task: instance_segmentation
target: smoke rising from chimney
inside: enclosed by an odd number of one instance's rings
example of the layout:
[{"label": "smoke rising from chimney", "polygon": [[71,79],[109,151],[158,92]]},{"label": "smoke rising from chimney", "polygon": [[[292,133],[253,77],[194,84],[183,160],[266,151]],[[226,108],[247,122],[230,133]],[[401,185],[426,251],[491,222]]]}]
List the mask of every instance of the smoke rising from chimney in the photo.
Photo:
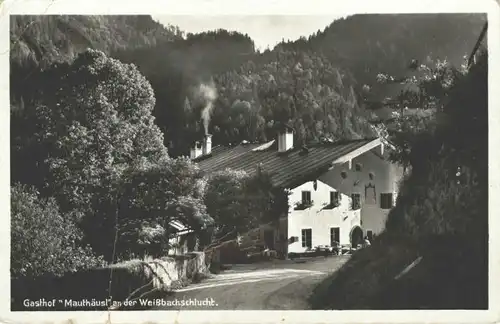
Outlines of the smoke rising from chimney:
[{"label": "smoke rising from chimney", "polygon": [[205,103],[205,105],[201,112],[201,116],[203,123],[205,134],[208,134],[208,129],[213,109],[214,105],[214,102],[217,98],[217,90],[213,81],[206,83],[201,83],[197,90],[197,94]]}]

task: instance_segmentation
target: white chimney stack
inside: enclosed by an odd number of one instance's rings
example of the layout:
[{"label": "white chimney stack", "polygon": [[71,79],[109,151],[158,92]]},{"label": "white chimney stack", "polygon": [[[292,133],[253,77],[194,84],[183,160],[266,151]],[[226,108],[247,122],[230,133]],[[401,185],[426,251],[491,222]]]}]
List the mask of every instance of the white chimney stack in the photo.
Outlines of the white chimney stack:
[{"label": "white chimney stack", "polygon": [[190,151],[190,157],[191,159],[195,159],[202,155],[202,148],[199,142],[197,141],[196,141]]},{"label": "white chimney stack", "polygon": [[278,152],[285,152],[293,148],[293,130],[292,128],[287,126],[283,126],[278,132]]},{"label": "white chimney stack", "polygon": [[203,155],[206,155],[211,153],[212,143],[212,135],[208,134],[206,134],[204,138],[203,145]]}]

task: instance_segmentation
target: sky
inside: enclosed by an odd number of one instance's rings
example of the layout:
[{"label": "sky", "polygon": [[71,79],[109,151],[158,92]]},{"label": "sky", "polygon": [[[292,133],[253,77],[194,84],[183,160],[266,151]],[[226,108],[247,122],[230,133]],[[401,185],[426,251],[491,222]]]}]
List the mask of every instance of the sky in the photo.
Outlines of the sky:
[{"label": "sky", "polygon": [[341,15],[315,16],[267,15],[254,16],[256,15],[242,16],[231,15],[223,16],[204,16],[158,15],[152,15],[153,18],[163,24],[170,24],[178,27],[183,31],[190,33],[196,33],[219,29],[225,29],[229,31],[237,31],[243,34],[248,34],[255,43],[256,49],[262,51],[268,47],[271,49],[283,39],[288,40],[295,40],[302,36],[308,37],[311,34],[323,29],[337,19],[342,17]]}]

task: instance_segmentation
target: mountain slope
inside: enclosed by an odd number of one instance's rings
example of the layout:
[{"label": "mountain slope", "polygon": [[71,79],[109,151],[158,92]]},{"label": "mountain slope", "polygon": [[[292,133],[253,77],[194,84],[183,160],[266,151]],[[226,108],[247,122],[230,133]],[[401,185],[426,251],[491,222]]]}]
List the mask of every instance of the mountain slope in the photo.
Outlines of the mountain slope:
[{"label": "mountain slope", "polygon": [[20,101],[21,96],[24,101],[29,101],[30,94],[37,88],[35,76],[53,62],[66,62],[71,60],[79,53],[88,48],[98,49],[108,54],[119,49],[149,47],[164,42],[180,38],[182,34],[178,28],[170,26],[166,27],[156,22],[149,16],[85,16],[47,15],[43,16],[15,15],[10,18],[10,42],[11,96],[14,102]]},{"label": "mountain slope", "polygon": [[41,16],[17,15],[11,17],[10,25],[11,37],[11,64],[22,65],[30,64],[43,67],[55,61],[67,61],[71,59],[78,53],[90,47],[109,53],[115,49],[134,48],[154,45],[161,42],[180,38],[180,31],[174,27],[166,27],[152,20],[151,16],[75,16],[59,15]]},{"label": "mountain slope", "polygon": [[335,63],[350,70],[360,85],[374,83],[377,73],[383,72],[395,75],[406,74],[409,61],[415,59],[422,61],[429,59],[447,59],[456,66],[462,63],[464,54],[470,54],[486,20],[486,14],[401,14],[395,15],[383,14],[359,14],[335,21],[323,31],[305,39],[278,45],[282,47],[305,48],[316,51],[320,51]]}]

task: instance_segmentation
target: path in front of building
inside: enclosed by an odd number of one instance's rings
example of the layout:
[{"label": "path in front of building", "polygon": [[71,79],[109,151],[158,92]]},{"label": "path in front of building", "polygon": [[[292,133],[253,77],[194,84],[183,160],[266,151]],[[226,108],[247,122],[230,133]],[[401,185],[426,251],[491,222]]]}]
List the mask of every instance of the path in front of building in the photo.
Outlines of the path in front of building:
[{"label": "path in front of building", "polygon": [[309,309],[307,299],[317,285],[329,275],[337,270],[348,260],[348,256],[333,256],[310,259],[306,262],[300,263],[289,261],[281,261],[244,265],[233,265],[232,270],[227,270],[217,275],[213,275],[199,283],[188,286],[177,291],[174,295],[166,299],[170,301],[176,300],[177,304],[183,300],[192,304],[197,301],[214,300],[214,306],[166,306],[154,308],[160,310],[206,310],[210,309],[229,310],[245,309],[250,310],[296,310]]}]

